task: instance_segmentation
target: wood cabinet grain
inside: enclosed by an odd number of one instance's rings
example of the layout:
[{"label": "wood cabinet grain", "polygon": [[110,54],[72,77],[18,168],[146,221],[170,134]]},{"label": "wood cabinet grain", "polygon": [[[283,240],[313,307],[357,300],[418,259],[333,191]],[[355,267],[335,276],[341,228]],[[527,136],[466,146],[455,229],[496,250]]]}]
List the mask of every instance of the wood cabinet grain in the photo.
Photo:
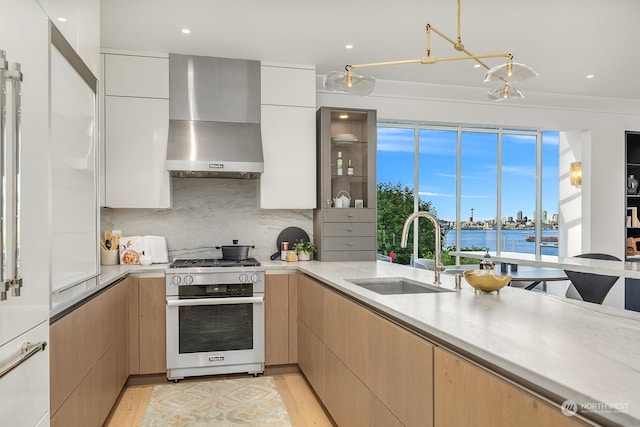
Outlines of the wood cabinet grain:
[{"label": "wood cabinet grain", "polygon": [[564,416],[560,409],[516,386],[498,377],[492,373],[441,348],[436,348],[434,352],[435,427],[472,425],[477,427],[502,425],[527,427],[548,426],[560,427],[585,425],[578,418]]},{"label": "wood cabinet grain", "polygon": [[164,277],[152,278],[144,278],[142,277],[138,279],[139,283],[139,346],[140,374],[157,374],[166,372],[166,298],[165,281]]},{"label": "wood cabinet grain", "polygon": [[298,274],[266,274],[265,295],[265,362],[267,366],[297,363],[297,286]]},{"label": "wood cabinet grain", "polygon": [[69,427],[77,426],[102,425],[125,383],[129,373],[127,347],[128,336],[127,325],[127,280],[111,287],[50,325],[50,403],[51,425]]},{"label": "wood cabinet grain", "polygon": [[269,365],[289,364],[289,275],[285,274],[280,274],[276,275],[266,275],[265,292],[265,363],[269,367]]},{"label": "wood cabinet grain", "polygon": [[298,364],[338,425],[384,425],[433,426],[433,344],[417,336],[342,295],[305,276],[300,276],[298,291],[299,312],[298,335]]}]

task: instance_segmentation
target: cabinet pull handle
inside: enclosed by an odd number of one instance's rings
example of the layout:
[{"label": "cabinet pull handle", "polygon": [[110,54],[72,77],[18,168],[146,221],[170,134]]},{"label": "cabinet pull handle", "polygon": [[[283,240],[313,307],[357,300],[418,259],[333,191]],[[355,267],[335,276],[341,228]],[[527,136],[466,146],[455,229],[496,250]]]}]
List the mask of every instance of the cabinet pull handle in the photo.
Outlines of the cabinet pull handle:
[{"label": "cabinet pull handle", "polygon": [[[0,196],[0,210],[3,214],[0,226],[0,301],[7,300],[7,291],[11,290],[13,296],[18,297],[22,286],[20,275],[20,182],[21,134],[21,89],[22,77],[21,66],[18,62],[10,65],[6,59],[6,52],[0,49],[0,171],[3,184]],[[7,84],[8,79],[11,83],[12,91],[12,101],[11,110],[13,114],[14,124],[13,141],[8,142],[6,138]],[[7,254],[10,250],[13,257],[13,271],[9,270],[7,263]],[[7,192],[6,184],[8,179],[8,171],[12,172],[11,194]],[[12,226],[7,234],[7,217],[12,218]],[[5,154],[15,154],[13,160]],[[8,238],[12,241],[4,248]],[[11,170],[8,165],[14,166]],[[10,207],[10,212],[6,211]]]},{"label": "cabinet pull handle", "polygon": [[348,242],[348,246],[354,246],[354,243],[352,242]]},{"label": "cabinet pull handle", "polygon": [[13,105],[15,133],[14,134],[14,170],[12,174],[13,178],[13,220],[13,262],[14,260],[13,278],[8,282],[12,292],[12,296],[19,297],[22,285],[20,266],[21,262],[20,256],[21,200],[21,183],[19,179],[21,176],[21,152],[22,148],[21,129],[22,99],[21,94],[23,77],[20,63],[13,63],[10,68],[9,75],[12,81]]},{"label": "cabinet pull handle", "polygon": [[349,218],[352,218],[354,215],[350,213],[348,215]]},{"label": "cabinet pull handle", "polygon": [[[6,180],[6,171],[4,154],[6,146],[6,91],[7,69],[6,52],[0,49],[0,178],[4,183]],[[5,281],[6,265],[6,261],[4,243],[5,241],[4,228],[5,215],[1,213],[5,212],[6,194],[4,186],[1,186],[0,200],[0,301],[7,300],[7,292],[9,289],[9,284]]]},{"label": "cabinet pull handle", "polygon": [[5,367],[0,371],[0,379],[6,375],[19,366],[38,352],[40,351],[44,351],[47,345],[47,341],[43,341],[35,344],[29,342],[25,342],[22,347],[22,354],[11,362]]},{"label": "cabinet pull handle", "polygon": [[349,232],[353,232],[353,228],[350,227],[346,230]]},{"label": "cabinet pull handle", "polygon": [[167,299],[165,304],[169,307],[194,306],[228,305],[249,304],[264,304],[264,296],[257,296],[255,297],[240,297],[218,298],[185,299]]}]

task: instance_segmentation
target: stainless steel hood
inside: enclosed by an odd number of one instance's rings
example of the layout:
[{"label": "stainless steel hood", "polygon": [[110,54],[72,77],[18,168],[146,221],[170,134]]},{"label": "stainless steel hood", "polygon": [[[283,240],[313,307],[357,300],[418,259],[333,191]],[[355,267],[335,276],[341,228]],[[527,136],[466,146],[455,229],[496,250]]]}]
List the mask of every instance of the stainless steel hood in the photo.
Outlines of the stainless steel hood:
[{"label": "stainless steel hood", "polygon": [[169,54],[170,74],[170,119],[166,167],[172,176],[186,177],[257,178],[264,170],[260,125],[261,91],[260,62],[233,59]]}]

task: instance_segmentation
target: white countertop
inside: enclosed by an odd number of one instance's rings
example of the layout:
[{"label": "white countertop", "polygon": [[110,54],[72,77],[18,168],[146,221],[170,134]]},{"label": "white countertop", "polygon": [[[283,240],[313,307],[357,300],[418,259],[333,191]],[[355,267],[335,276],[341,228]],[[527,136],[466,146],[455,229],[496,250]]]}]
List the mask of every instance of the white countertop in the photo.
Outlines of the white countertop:
[{"label": "white countertop", "polygon": [[[455,292],[401,295],[381,295],[353,284],[344,279],[403,277],[432,284],[434,272],[385,262],[302,262],[264,261],[267,274],[302,272],[360,301],[409,325],[435,341],[459,351],[480,362],[507,372],[518,382],[529,383],[546,391],[547,397],[554,395],[583,404],[621,404],[625,409],[598,414],[604,418],[623,425],[640,425],[640,313],[556,297],[546,294],[507,287],[499,293],[479,294],[463,280],[463,289]],[[129,274],[163,275],[168,264],[155,264],[147,267],[126,265],[103,266],[98,287],[85,293],[84,297]],[[505,257],[505,262],[558,268],[558,263],[528,264],[517,257]],[[442,287],[454,290],[454,276],[441,274]],[[587,268],[603,272],[603,267],[586,264]],[[51,313],[63,311],[58,306]]]},{"label": "white countertop", "polygon": [[60,291],[51,294],[51,309],[49,313],[49,318],[54,318],[70,308],[97,293],[106,286],[120,279],[132,274],[140,274],[157,277],[163,277],[169,264],[153,264],[148,266],[134,265],[121,265],[101,265],[100,275],[95,278],[67,289]]},{"label": "white countertop", "polygon": [[[627,409],[599,415],[622,425],[640,425],[640,313],[602,306],[509,287],[503,288],[500,293],[481,294],[475,292],[463,279],[463,289],[457,292],[445,293],[401,295],[380,295],[350,283],[344,278],[404,277],[428,283],[433,283],[433,272],[384,262],[361,262],[331,263],[309,262],[297,264],[299,270],[347,294],[424,332],[436,341],[443,341],[458,349],[540,387],[564,399],[571,399],[579,404],[623,404]],[[442,274],[441,279],[445,288],[454,289],[454,277]]]}]

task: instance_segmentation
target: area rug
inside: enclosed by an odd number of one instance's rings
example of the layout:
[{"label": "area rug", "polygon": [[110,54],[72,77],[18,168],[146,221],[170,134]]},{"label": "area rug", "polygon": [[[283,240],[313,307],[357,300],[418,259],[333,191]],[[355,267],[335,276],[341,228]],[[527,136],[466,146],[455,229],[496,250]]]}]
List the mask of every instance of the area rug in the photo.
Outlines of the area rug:
[{"label": "area rug", "polygon": [[146,427],[157,426],[193,427],[210,426],[292,426],[286,408],[272,377],[259,377],[255,378],[230,379],[207,381],[187,381],[174,384],[158,385],[154,387],[150,399],[140,426]]}]

